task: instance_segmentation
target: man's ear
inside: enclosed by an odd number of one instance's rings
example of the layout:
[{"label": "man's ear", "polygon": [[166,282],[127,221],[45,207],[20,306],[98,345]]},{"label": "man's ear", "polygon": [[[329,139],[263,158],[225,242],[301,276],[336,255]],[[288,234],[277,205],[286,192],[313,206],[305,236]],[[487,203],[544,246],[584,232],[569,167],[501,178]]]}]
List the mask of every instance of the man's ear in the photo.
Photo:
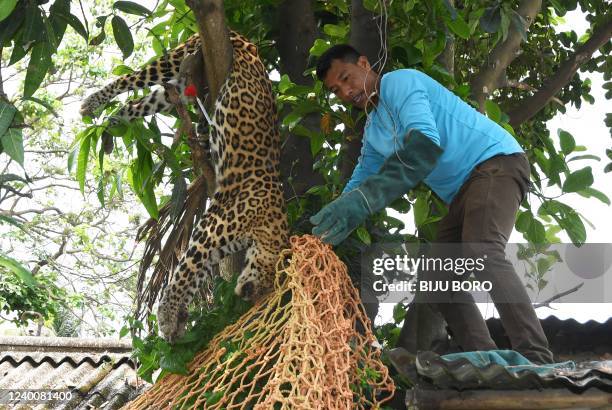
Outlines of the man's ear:
[{"label": "man's ear", "polygon": [[366,56],[360,56],[358,59],[356,64],[366,70],[370,70],[371,68],[370,64]]}]

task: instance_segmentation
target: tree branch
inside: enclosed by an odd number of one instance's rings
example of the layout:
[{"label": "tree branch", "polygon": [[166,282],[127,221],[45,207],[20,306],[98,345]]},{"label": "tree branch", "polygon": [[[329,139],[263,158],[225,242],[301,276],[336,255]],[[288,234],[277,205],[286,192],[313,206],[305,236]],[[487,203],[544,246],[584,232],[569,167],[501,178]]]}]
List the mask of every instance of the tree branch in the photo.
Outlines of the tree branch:
[{"label": "tree branch", "polygon": [[188,112],[181,100],[178,92],[174,86],[169,84],[163,84],[169,95],[169,100],[176,109],[178,114],[181,119],[181,127],[177,131],[177,135],[184,134],[187,136],[187,143],[190,147],[193,160],[194,171],[198,174],[201,172],[206,181],[207,187],[207,192],[210,198],[214,194],[215,188],[215,174],[212,165],[206,156],[204,149],[199,143]]},{"label": "tree branch", "polygon": [[529,120],[547,104],[572,78],[575,74],[580,66],[589,60],[595,52],[609,41],[612,35],[612,15],[610,15],[607,20],[594,31],[591,37],[572,54],[546,82],[537,92],[530,97],[526,98],[509,113],[510,118],[509,122],[514,128]]},{"label": "tree branch", "polygon": [[555,295],[544,301],[533,305],[535,310],[536,309],[542,307],[550,307],[549,304],[554,301],[561,298],[562,297],[577,291],[584,285],[584,282],[570,289]]},{"label": "tree branch", "polygon": [[232,47],[229,40],[229,34],[225,22],[225,16],[223,0],[187,0],[187,4],[193,11],[198,25],[200,36],[202,40],[202,48],[206,78],[209,90],[209,97],[207,101],[207,107],[209,110],[213,107],[218,95],[219,91],[229,72],[232,59]]},{"label": "tree branch", "polygon": [[[501,42],[496,45],[479,71],[472,79],[471,84],[472,93],[478,104],[481,111],[484,111],[484,104],[487,98],[493,91],[499,87],[505,76],[505,70],[517,56],[519,51],[522,38],[518,29],[511,24],[505,41]],[[526,25],[525,30],[527,30],[535,18],[541,7],[542,0],[522,0],[516,12],[524,19]]]}]

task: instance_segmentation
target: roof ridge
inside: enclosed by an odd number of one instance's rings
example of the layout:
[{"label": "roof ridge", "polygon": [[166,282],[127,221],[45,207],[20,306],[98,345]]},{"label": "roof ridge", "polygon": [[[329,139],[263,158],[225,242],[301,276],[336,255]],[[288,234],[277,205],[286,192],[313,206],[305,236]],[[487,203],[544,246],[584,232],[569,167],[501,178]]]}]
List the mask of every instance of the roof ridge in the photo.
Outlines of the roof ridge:
[{"label": "roof ridge", "polygon": [[32,350],[32,348],[44,348],[44,351],[60,351],[65,352],[67,348],[73,351],[77,351],[82,348],[84,352],[91,353],[95,351],[124,352],[132,351],[131,341],[111,338],[82,338],[60,337],[11,336],[0,336],[0,350],[9,351]]}]

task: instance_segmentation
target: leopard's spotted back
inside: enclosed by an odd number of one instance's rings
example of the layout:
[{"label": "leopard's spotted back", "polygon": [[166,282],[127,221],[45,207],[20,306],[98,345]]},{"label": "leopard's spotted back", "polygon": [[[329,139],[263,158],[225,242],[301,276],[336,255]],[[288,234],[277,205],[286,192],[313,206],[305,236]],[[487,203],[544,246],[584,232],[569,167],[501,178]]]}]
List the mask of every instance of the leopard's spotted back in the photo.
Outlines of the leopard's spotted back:
[{"label": "leopard's spotted back", "polygon": [[[272,286],[278,254],[288,243],[288,228],[279,171],[280,151],[280,136],[277,120],[276,106],[269,78],[255,45],[236,33],[232,33],[230,38],[233,49],[233,59],[230,72],[220,91],[215,105],[210,136],[211,154],[216,171],[217,189],[205,214],[193,233],[187,251],[181,258],[161,298],[158,311],[158,323],[161,331],[171,342],[183,334],[187,318],[189,305],[200,286],[212,273],[212,267],[226,255],[246,249],[245,267],[238,278],[236,293],[247,299],[257,299]],[[104,101],[107,96],[114,95],[142,83],[153,82],[150,67],[145,67],[150,75],[140,73],[119,79],[120,90],[106,86],[103,95],[89,97],[84,104],[84,111],[90,112],[94,102]],[[148,107],[158,107],[163,92],[154,101],[146,100]],[[177,73],[180,62],[173,59],[172,73]],[[129,105],[122,110],[130,119],[138,115],[126,112]],[[192,37],[190,41],[199,46],[199,40]],[[143,115],[153,113],[147,110]]]}]

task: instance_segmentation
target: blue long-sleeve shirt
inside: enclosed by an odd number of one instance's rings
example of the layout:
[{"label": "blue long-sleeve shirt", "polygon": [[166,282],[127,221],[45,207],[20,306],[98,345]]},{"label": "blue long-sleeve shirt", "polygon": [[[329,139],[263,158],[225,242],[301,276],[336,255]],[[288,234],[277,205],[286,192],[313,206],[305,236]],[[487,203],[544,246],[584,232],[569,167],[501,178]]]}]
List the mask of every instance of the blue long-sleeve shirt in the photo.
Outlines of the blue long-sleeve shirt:
[{"label": "blue long-sleeve shirt", "polygon": [[429,76],[413,69],[402,69],[385,74],[381,79],[378,105],[368,115],[360,157],[351,177],[343,192],[347,192],[357,187],[369,176],[377,173],[386,159],[403,144],[403,139],[410,129],[415,129],[420,131],[444,150],[432,172],[423,180],[445,203],[450,203],[475,166],[487,159],[499,154],[511,154],[523,151],[512,135],[496,123],[480,113]]}]

